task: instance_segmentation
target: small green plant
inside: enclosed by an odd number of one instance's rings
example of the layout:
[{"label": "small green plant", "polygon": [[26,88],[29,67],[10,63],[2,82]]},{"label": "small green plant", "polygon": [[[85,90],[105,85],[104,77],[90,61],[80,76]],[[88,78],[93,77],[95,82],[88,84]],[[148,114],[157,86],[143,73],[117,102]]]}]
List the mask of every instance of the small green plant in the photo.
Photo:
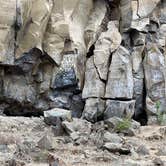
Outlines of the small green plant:
[{"label": "small green plant", "polygon": [[166,125],[166,111],[161,111],[160,109],[161,105],[160,101],[157,101],[156,103],[157,117],[157,121],[159,125]]},{"label": "small green plant", "polygon": [[118,123],[115,129],[116,132],[121,132],[130,128],[131,126],[131,120],[128,118],[124,118],[123,120]]},{"label": "small green plant", "polygon": [[158,112],[157,115],[157,121],[159,125],[166,125],[166,111],[164,112]]},{"label": "small green plant", "polygon": [[156,107],[155,105],[157,111],[158,113],[161,105],[160,101],[157,101],[156,103]]}]

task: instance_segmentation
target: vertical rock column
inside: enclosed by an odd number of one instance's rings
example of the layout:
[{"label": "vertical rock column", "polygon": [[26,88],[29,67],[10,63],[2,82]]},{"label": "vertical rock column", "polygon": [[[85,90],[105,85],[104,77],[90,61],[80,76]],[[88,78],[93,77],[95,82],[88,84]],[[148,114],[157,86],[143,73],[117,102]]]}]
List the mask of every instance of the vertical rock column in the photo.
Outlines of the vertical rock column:
[{"label": "vertical rock column", "polygon": [[14,55],[15,47],[14,49],[15,37],[15,30],[14,28],[16,20],[16,0],[7,0],[5,1],[1,0],[0,3],[1,7],[0,14],[1,17],[0,22],[0,64],[6,64],[10,65],[14,64]]},{"label": "vertical rock column", "polygon": [[108,77],[109,65],[110,67],[111,53],[113,52],[119,47],[121,40],[121,36],[119,33],[114,21],[110,21],[107,26],[108,30],[104,32],[102,32],[95,44],[94,55],[93,55],[87,60],[85,78],[85,82],[82,96],[86,99],[86,103],[83,115],[86,119],[90,121],[95,122],[100,119],[103,118],[105,107],[105,94],[106,82]]}]

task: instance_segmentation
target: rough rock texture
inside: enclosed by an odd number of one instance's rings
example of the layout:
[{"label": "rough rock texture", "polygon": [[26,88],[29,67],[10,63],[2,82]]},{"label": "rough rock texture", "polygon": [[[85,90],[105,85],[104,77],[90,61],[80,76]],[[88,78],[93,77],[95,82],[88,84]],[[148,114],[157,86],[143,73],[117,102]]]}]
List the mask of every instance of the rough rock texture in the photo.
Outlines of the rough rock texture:
[{"label": "rough rock texture", "polygon": [[101,165],[110,166],[124,166],[122,165],[131,166],[151,166],[166,165],[166,149],[164,148],[166,145],[166,126],[140,126],[140,132],[133,136],[125,136],[121,133],[112,133],[106,129],[103,121],[93,124],[87,121],[73,118],[73,122],[63,121],[66,130],[69,135],[55,137],[52,126],[49,126],[44,123],[43,118],[33,117],[32,118],[26,117],[8,117],[0,116],[0,165],[3,166],[70,166],[103,166]]},{"label": "rough rock texture", "polygon": [[145,125],[148,116],[157,114],[156,103],[160,101],[160,107],[159,111],[163,112],[166,105],[166,92],[165,88],[166,80],[165,66],[166,58],[166,0],[160,0],[83,0],[12,0],[0,1],[0,14],[1,18],[0,23],[0,104],[1,112],[10,115],[38,116],[43,114],[43,111],[58,108],[71,110],[73,117],[83,117],[92,122],[95,122],[104,118],[104,115],[115,116],[126,116],[133,117]]}]

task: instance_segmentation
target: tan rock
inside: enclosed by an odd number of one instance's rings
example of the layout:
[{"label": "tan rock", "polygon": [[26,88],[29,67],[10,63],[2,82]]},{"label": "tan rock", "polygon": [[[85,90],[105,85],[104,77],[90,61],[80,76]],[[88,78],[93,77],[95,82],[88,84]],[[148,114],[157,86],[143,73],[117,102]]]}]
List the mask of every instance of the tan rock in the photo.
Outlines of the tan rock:
[{"label": "tan rock", "polygon": [[138,8],[138,13],[139,17],[143,17],[141,18],[149,16],[150,13],[151,15],[151,13],[155,8],[160,1],[161,0],[138,0],[139,5]]},{"label": "tan rock", "polygon": [[87,48],[87,52],[88,51],[90,47],[94,44],[101,32],[100,32],[102,21],[103,21],[107,11],[106,6],[106,5],[105,1],[97,0],[95,1],[94,2],[94,6],[89,18],[87,25],[85,29],[85,40]]},{"label": "tan rock", "polygon": [[105,97],[108,98],[121,98],[132,99],[133,95],[133,80],[132,69],[132,65],[130,57],[130,54],[128,50],[121,46],[120,46],[116,52],[112,55],[112,61],[109,70],[108,83],[107,81]]},{"label": "tan rock", "polygon": [[93,56],[89,58],[86,64],[85,81],[85,82],[82,95],[83,98],[98,97],[103,97],[104,95],[105,84],[101,81],[98,74],[94,64]]},{"label": "tan rock", "polygon": [[21,57],[23,53],[28,52],[29,52],[29,50],[35,47],[36,47],[42,50],[42,46],[43,36],[46,28],[50,13],[51,13],[52,4],[50,0],[49,1],[45,0],[38,0],[34,1],[32,0],[28,1],[20,0],[17,3],[17,7],[20,12],[21,22],[21,29],[18,31],[17,36],[17,42],[16,57],[17,58]]},{"label": "tan rock", "polygon": [[5,64],[13,64],[14,62],[14,46],[15,38],[14,40],[15,34],[15,32],[13,26],[16,20],[16,0],[7,0],[5,1],[1,0],[0,3],[1,8],[0,13],[1,18],[0,21],[0,63]]},{"label": "tan rock", "polygon": [[118,30],[118,29],[113,21],[112,21],[108,23],[108,30],[105,32],[101,33],[101,34],[95,45],[94,56],[94,63],[98,71],[99,75],[100,78],[104,80],[108,79],[107,78],[108,71],[110,58],[111,52],[113,52],[120,46],[121,40],[121,36]]}]

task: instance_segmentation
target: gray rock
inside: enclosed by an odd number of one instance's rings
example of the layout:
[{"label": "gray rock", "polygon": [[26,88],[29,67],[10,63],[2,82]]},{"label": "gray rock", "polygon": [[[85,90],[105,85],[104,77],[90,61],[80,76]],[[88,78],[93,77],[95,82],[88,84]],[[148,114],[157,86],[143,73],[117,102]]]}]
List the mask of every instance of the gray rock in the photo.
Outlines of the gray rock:
[{"label": "gray rock", "polygon": [[129,51],[125,48],[121,46],[120,46],[115,53],[113,53],[112,57],[112,61],[109,70],[108,81],[106,87],[105,99],[106,98],[112,98],[119,99],[117,98],[124,99],[132,99],[133,95],[133,87],[134,85],[132,71],[132,65]]},{"label": "gray rock", "polygon": [[37,146],[41,149],[48,150],[52,150],[56,147],[53,145],[53,140],[51,136],[47,134],[46,134],[38,141]]},{"label": "gray rock", "polygon": [[83,90],[82,95],[83,98],[102,97],[104,97],[104,91],[105,85],[100,79],[96,68],[95,68],[93,56],[91,57],[87,60],[86,67],[85,78],[85,82]]},{"label": "gray rock", "polygon": [[119,136],[117,136],[119,135],[115,133],[111,133],[107,131],[106,131],[103,136],[104,143],[105,142],[115,143],[119,144],[123,142],[123,139]]},{"label": "gray rock", "polygon": [[69,122],[67,121],[63,121],[62,123],[64,127],[64,128],[69,135],[74,132],[76,132],[80,134],[83,134],[81,133],[89,135],[91,133],[91,129],[92,125],[91,123],[85,120],[81,119],[73,118],[73,121]]},{"label": "gray rock", "polygon": [[164,109],[165,107],[165,87],[165,66],[165,58],[164,56],[158,48],[156,44],[150,43],[148,43],[146,51],[146,55],[144,59],[144,64],[145,76],[147,93],[146,100],[147,113],[151,115],[158,113],[157,112],[156,105],[157,101],[161,103],[160,106],[160,111]]},{"label": "gray rock", "polygon": [[161,0],[139,0],[138,4],[139,2],[138,15],[143,18],[148,16],[154,9],[160,1]]},{"label": "gray rock", "polygon": [[136,133],[134,129],[130,127],[130,128],[119,131],[118,132],[122,133],[126,136],[130,136],[131,137],[136,135]]},{"label": "gray rock", "polygon": [[67,71],[62,71],[57,74],[54,82],[54,86],[53,87],[57,89],[60,88],[65,88],[73,86],[76,86],[77,85],[77,81],[74,69],[73,68]]},{"label": "gray rock", "polygon": [[148,148],[144,145],[140,145],[137,149],[136,152],[141,155],[149,155],[150,153]]},{"label": "gray rock", "polygon": [[84,109],[83,113],[83,117],[87,120],[91,122],[96,122],[103,117],[104,110],[105,106],[105,101],[101,99],[97,98],[90,98],[86,100],[85,108]]},{"label": "gray rock", "polygon": [[62,121],[66,120],[71,121],[72,119],[71,115],[71,111],[57,108],[54,108],[54,109],[46,111],[44,111],[44,121],[49,125],[55,125],[55,126],[59,124],[59,119]]},{"label": "gray rock", "polygon": [[70,110],[72,110],[72,117],[76,118],[80,118],[82,115],[84,109],[85,103],[83,99],[82,98],[81,94],[77,94],[79,95],[74,95],[73,94],[72,99],[70,107]]},{"label": "gray rock", "polygon": [[136,46],[144,45],[145,43],[146,34],[144,34],[138,31],[134,30],[133,30],[131,34],[131,37],[133,45]]},{"label": "gray rock", "polygon": [[164,166],[165,165],[163,161],[159,158],[155,158],[153,161],[154,165],[157,166]]},{"label": "gray rock", "polygon": [[108,119],[115,116],[122,118],[131,118],[134,114],[135,105],[135,101],[134,100],[128,101],[111,100],[110,100],[107,100],[106,105],[106,110],[104,112],[104,119]]},{"label": "gray rock", "polygon": [[113,153],[117,153],[117,152],[121,154],[129,154],[130,153],[130,149],[123,147],[123,145],[121,144],[109,143],[105,143],[103,147],[103,148],[108,150],[109,151]]},{"label": "gray rock", "polygon": [[[85,29],[85,41],[87,46],[87,50],[89,50],[92,45],[94,44],[97,39],[98,35],[102,32],[100,32],[101,30],[99,31],[98,27],[101,26],[102,22],[103,22],[105,17],[107,13],[107,9],[106,4],[103,0],[102,3],[100,0],[96,0],[95,2],[94,0],[94,7],[89,18],[87,25]],[[100,7],[100,8],[98,7],[99,5]]]},{"label": "gray rock", "polygon": [[165,145],[164,143],[163,147],[159,147],[158,149],[158,153],[157,151],[156,155],[161,156],[166,156],[166,149],[164,148],[162,148],[166,146]]},{"label": "gray rock", "polygon": [[113,130],[117,125],[119,123],[123,121],[121,118],[117,117],[113,117],[105,120],[105,124],[107,125],[108,129],[109,130]]},{"label": "gray rock", "polygon": [[122,18],[121,23],[121,31],[127,31],[130,27],[132,19],[132,10],[131,1],[129,0],[122,0],[121,2],[120,0],[120,4],[121,18]]},{"label": "gray rock", "polygon": [[109,29],[105,32],[102,32],[97,41],[96,41],[94,53],[94,64],[98,72],[100,79],[105,80],[106,82],[108,73],[109,65],[109,64],[111,52],[113,52],[118,49],[119,45],[120,47],[121,40],[121,36],[118,30],[118,29],[113,21],[110,21],[108,24],[107,29]]},{"label": "gray rock", "polygon": [[70,138],[71,137],[73,141],[75,141],[79,139],[79,134],[77,132],[73,132],[70,134]]}]

